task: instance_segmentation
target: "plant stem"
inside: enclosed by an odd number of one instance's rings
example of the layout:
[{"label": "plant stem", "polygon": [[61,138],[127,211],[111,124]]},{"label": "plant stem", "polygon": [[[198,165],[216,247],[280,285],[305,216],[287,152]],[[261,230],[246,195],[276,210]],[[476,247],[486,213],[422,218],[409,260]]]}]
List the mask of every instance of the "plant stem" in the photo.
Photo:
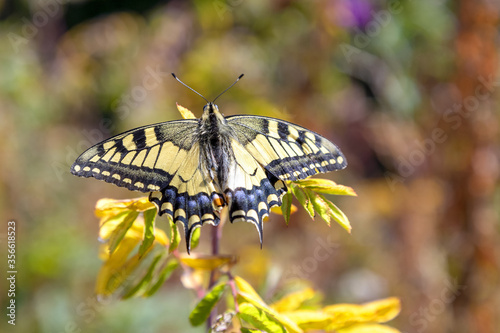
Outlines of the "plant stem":
[{"label": "plant stem", "polygon": [[239,311],[239,306],[237,302],[237,291],[235,283],[234,278],[230,272],[227,272],[227,275],[229,279],[228,283],[231,289],[231,292],[234,300],[234,304],[235,312],[238,313]]},{"label": "plant stem", "polygon": [[[219,253],[220,240],[222,235],[222,229],[223,221],[221,218],[219,225],[212,228],[212,237],[211,241],[212,255],[217,256]],[[209,291],[215,284],[216,282],[216,270],[212,270],[210,274],[210,278],[208,288]],[[216,310],[214,309],[209,316],[206,323],[207,328],[207,332],[209,332],[212,325],[212,321],[216,314]]]}]

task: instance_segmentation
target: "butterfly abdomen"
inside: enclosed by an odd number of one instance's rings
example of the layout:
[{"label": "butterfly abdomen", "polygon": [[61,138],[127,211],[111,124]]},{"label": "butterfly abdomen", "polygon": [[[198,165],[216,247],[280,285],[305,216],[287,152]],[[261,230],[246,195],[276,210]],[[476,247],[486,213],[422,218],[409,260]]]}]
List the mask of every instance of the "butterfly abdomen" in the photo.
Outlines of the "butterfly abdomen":
[{"label": "butterfly abdomen", "polygon": [[201,119],[199,130],[200,154],[201,154],[200,159],[205,165],[204,167],[217,177],[214,179],[220,188],[224,188],[227,183],[230,162],[235,158],[230,145],[230,130],[227,126],[223,117],[216,111],[211,111],[208,116]]}]

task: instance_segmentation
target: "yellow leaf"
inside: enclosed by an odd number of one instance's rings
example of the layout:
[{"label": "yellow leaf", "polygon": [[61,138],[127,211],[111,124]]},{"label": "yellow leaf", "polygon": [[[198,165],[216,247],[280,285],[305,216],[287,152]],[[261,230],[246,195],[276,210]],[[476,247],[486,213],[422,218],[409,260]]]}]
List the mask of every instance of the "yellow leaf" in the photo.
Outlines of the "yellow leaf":
[{"label": "yellow leaf", "polygon": [[140,243],[141,239],[137,237],[125,237],[119,244],[113,253],[111,254],[109,250],[109,244],[103,244],[100,248],[100,253],[99,255],[100,259],[106,261],[112,257],[116,265],[120,265],[124,263],[126,259],[135,247],[137,245]]},{"label": "yellow leaf", "polygon": [[221,267],[225,265],[234,265],[236,262],[236,257],[231,255],[181,255],[180,258],[181,263],[191,268],[201,270],[213,270]]},{"label": "yellow leaf", "polygon": [[338,333],[400,333],[400,331],[391,327],[385,325],[375,324],[360,324],[358,325],[354,325],[347,328],[342,329],[335,331]]},{"label": "yellow leaf", "polygon": [[114,216],[121,212],[129,210],[142,212],[143,211],[151,209],[156,209],[156,207],[151,203],[147,197],[143,197],[135,199],[117,200],[108,198],[100,199],[96,204],[95,210],[95,214],[97,217],[104,218],[111,216]]},{"label": "yellow leaf", "polygon": [[270,305],[273,309],[279,312],[292,311],[299,309],[302,304],[306,301],[311,299],[316,295],[315,291],[311,288],[305,288],[305,289],[295,292],[289,294],[285,296],[278,301]]},{"label": "yellow leaf", "polygon": [[113,216],[109,216],[105,221],[100,227],[99,232],[99,238],[102,240],[108,240],[125,219],[129,216],[130,211],[123,211]]},{"label": "yellow leaf", "polygon": [[311,190],[317,192],[336,195],[340,195],[357,196],[354,190],[350,187],[342,185],[337,184],[332,181],[327,179],[313,178],[307,178],[307,179],[295,181],[293,182],[300,186]]},{"label": "yellow leaf", "polygon": [[192,112],[188,109],[182,106],[177,103],[176,103],[178,111],[180,112],[182,117],[185,119],[196,119],[196,118]]},{"label": "yellow leaf", "polygon": [[359,305],[349,304],[339,304],[328,306],[322,310],[332,316],[333,321],[331,325],[329,325],[328,329],[333,330],[348,327],[354,324],[363,323],[380,323],[388,321],[392,319],[398,315],[401,309],[400,299],[396,298],[389,298]]},{"label": "yellow leaf", "polygon": [[251,297],[256,301],[260,302],[265,305],[265,303],[254,289],[247,281],[242,278],[238,276],[234,276],[234,280],[239,291],[243,292],[250,296]]},{"label": "yellow leaf", "polygon": [[112,257],[103,264],[98,274],[96,282],[96,294],[102,296],[107,296],[113,294],[124,282],[139,264],[140,262],[137,255],[130,257],[132,258],[127,259],[128,256],[138,243],[138,242],[134,244],[133,241],[122,241],[119,248],[114,253]]},{"label": "yellow leaf", "polygon": [[[138,199],[123,200],[101,199],[96,205],[96,215],[101,217],[101,225],[99,233],[101,239],[107,242],[100,247],[100,258],[105,261],[99,272],[96,283],[96,291],[98,295],[103,296],[119,293],[123,293],[122,297],[128,297],[139,292],[155,279],[155,266],[159,259],[151,259],[155,244],[155,254],[165,251],[170,241],[163,230],[149,226],[148,233],[148,244],[140,251],[141,256],[132,254],[145,237],[145,231],[144,213],[150,221],[156,216],[156,207],[151,204],[146,197]],[[149,265],[149,271],[141,279],[138,273],[138,266],[144,263]]]},{"label": "yellow leaf", "polygon": [[120,242],[122,241],[126,234],[133,225],[133,224],[137,222],[137,219],[139,215],[139,212],[130,211],[125,218],[112,232],[108,241],[109,250],[111,255],[115,251]]},{"label": "yellow leaf", "polygon": [[[99,234],[100,239],[105,240],[109,239],[116,229],[121,224],[128,213],[124,212],[120,218],[114,219],[109,219],[105,224],[100,227]],[[140,214],[128,230],[124,237],[124,239],[132,238],[138,240],[142,240],[144,236],[144,229],[145,227],[143,218]],[[161,228],[156,227],[154,231],[155,242],[157,242],[165,246],[169,245],[169,240],[165,232]]]},{"label": "yellow leaf", "polygon": [[[275,214],[279,215],[283,215],[281,208],[278,206],[273,206],[270,211]],[[292,203],[290,213],[292,214],[294,213],[299,209],[294,205]]]},{"label": "yellow leaf", "polygon": [[287,317],[298,325],[302,329],[306,330],[313,329],[324,329],[330,324],[332,320],[330,315],[322,311],[306,310],[300,310],[296,311],[286,312],[279,313]]}]

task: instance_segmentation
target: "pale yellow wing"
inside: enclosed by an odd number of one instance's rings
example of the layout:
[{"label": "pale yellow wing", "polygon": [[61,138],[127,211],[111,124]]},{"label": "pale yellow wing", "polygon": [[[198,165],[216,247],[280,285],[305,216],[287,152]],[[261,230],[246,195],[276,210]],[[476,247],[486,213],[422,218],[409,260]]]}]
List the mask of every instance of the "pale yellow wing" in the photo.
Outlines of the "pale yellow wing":
[{"label": "pale yellow wing", "polygon": [[318,134],[300,126],[282,120],[259,116],[230,116],[226,118],[228,123],[233,129],[239,141],[245,148],[264,168],[277,177],[283,180],[293,180],[303,179],[314,174],[343,169],[347,166],[345,157],[335,144]]}]

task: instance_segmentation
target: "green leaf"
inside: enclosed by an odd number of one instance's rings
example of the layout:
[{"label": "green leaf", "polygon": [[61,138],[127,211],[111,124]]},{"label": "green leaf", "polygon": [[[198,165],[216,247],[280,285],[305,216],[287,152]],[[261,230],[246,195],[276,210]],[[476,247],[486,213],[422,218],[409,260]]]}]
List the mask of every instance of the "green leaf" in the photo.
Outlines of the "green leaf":
[{"label": "green leaf", "polygon": [[109,250],[110,254],[113,254],[119,244],[138,216],[140,212],[134,211],[130,211],[126,216],[122,222],[120,224],[114,231],[110,238],[109,243]]},{"label": "green leaf", "polygon": [[177,226],[170,217],[168,217],[170,228],[170,238],[169,253],[170,253],[177,249],[178,246],[181,240],[181,236],[177,227]]},{"label": "green leaf", "polygon": [[158,291],[158,290],[163,284],[171,275],[175,269],[179,266],[177,259],[173,258],[168,260],[166,265],[165,266],[160,272],[156,281],[144,294],[145,297],[148,297],[152,295]]},{"label": "green leaf", "polygon": [[239,305],[239,311],[238,316],[255,327],[261,330],[265,331],[269,333],[286,333],[285,328],[271,315],[262,309],[258,308],[252,304],[248,303],[243,303]]},{"label": "green leaf", "polygon": [[351,231],[351,226],[348,217],[334,204],[323,196],[319,194],[317,195],[324,201],[325,201],[328,206],[330,210],[328,212],[329,216],[332,218],[350,233]]},{"label": "green leaf", "polygon": [[315,213],[314,214],[314,209],[310,199],[306,193],[299,186],[292,183],[290,184],[291,186],[292,192],[299,202],[305,209],[308,212],[312,219],[314,219]]},{"label": "green leaf", "polygon": [[227,282],[225,282],[217,285],[212,288],[198,303],[194,309],[191,313],[189,317],[190,323],[194,326],[198,326],[202,324],[206,321],[210,314],[213,308],[220,299],[227,285]]},{"label": "green leaf", "polygon": [[201,233],[201,228],[196,228],[193,232],[193,234],[191,240],[191,250],[195,249],[199,244],[200,237]]},{"label": "green leaf", "polygon": [[325,198],[322,196],[318,194],[307,189],[305,189],[306,192],[311,199],[312,204],[314,208],[314,209],[322,219],[326,222],[328,226],[330,226],[330,222],[332,218],[333,213]]},{"label": "green leaf", "polygon": [[293,197],[291,192],[286,192],[282,199],[282,201],[281,210],[286,223],[288,225],[291,213],[292,199]]},{"label": "green leaf", "polygon": [[154,271],[158,263],[163,256],[163,254],[160,254],[155,257],[148,269],[148,270],[144,276],[135,286],[131,288],[123,295],[122,299],[127,299],[139,293],[151,280],[153,276]]},{"label": "green leaf", "polygon": [[155,220],[157,209],[155,208],[143,212],[144,220],[144,237],[139,249],[139,257],[142,257],[149,248],[153,245],[155,238],[154,232],[155,226]]},{"label": "green leaf", "polygon": [[305,191],[311,199],[311,203],[313,207],[315,212],[325,221],[328,226],[330,226],[330,222],[331,218],[330,213],[330,208],[323,198],[318,194],[310,190],[306,189],[304,189],[304,193]]},{"label": "green leaf", "polygon": [[256,329],[251,329],[243,327],[240,328],[241,333],[260,333],[263,331]]}]

